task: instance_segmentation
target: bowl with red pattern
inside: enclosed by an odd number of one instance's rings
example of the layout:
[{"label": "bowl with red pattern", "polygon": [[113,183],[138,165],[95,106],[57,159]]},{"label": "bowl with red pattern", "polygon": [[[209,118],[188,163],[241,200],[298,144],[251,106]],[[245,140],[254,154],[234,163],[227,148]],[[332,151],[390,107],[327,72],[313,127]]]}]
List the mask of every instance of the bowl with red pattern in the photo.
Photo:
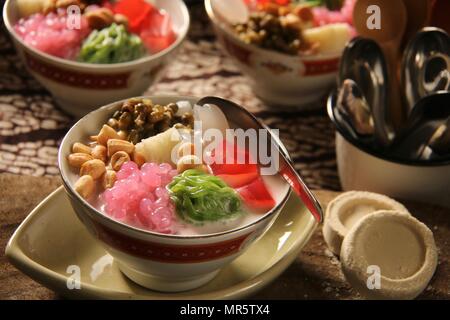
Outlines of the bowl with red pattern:
[{"label": "bowl with red pattern", "polygon": [[[72,206],[78,217],[88,230],[106,249],[114,258],[122,272],[133,281],[145,287],[160,291],[173,292],[188,290],[198,287],[213,279],[223,267],[237,258],[270,227],[284,207],[291,193],[289,186],[283,178],[276,172],[264,178],[259,164],[244,165],[236,164],[209,164],[209,177],[213,179],[219,178],[226,182],[227,193],[232,188],[236,191],[246,208],[253,208],[237,218],[232,218],[230,224],[223,223],[215,224],[202,223],[193,225],[180,218],[180,212],[176,211],[174,219],[185,226],[174,231],[175,225],[171,226],[160,219],[153,220],[153,224],[142,219],[140,215],[146,214],[147,204],[158,198],[155,203],[163,201],[167,202],[167,190],[172,190],[172,184],[161,183],[162,179],[172,179],[183,176],[188,170],[181,173],[178,165],[170,167],[167,161],[160,165],[141,161],[139,165],[131,161],[123,164],[117,173],[117,179],[112,189],[107,189],[97,198],[89,201],[76,187],[84,169],[79,170],[71,166],[70,156],[74,151],[75,143],[83,143],[89,146],[89,141],[105,123],[113,123],[107,120],[124,106],[124,100],[104,106],[90,113],[77,122],[68,132],[62,142],[58,156],[59,166],[63,184]],[[195,106],[198,98],[171,96],[145,97],[144,101],[150,101],[158,107],[174,103],[179,105],[178,113],[186,104]],[[241,107],[237,110],[230,110],[226,117],[231,128],[248,129],[250,113]],[[123,219],[123,214],[113,210],[123,207],[124,202],[132,202],[131,198],[145,197],[126,209],[128,217],[137,223]],[[204,128],[210,120],[210,126],[217,124],[217,116],[202,118]],[[174,209],[169,203],[165,208],[156,210],[152,214],[156,215]],[[242,155],[247,160],[247,153],[237,149],[232,151],[235,157]],[[153,143],[149,151],[154,157],[157,152]],[[145,195],[151,184],[154,191],[152,195]],[[176,127],[172,127],[155,136],[160,137]],[[219,144],[218,150],[229,148],[227,144]],[[201,194],[193,188],[188,195]],[[135,145],[135,150],[139,151],[140,143],[144,143],[145,139]],[[214,157],[222,157],[221,152],[214,151]],[[166,189],[158,188],[154,189],[156,185],[160,187],[166,184]],[[165,177],[157,177],[163,170]],[[104,206],[95,199],[106,202]],[[210,203],[215,198],[206,198]],[[109,201],[116,196],[115,201]]]},{"label": "bowl with red pattern", "polygon": [[[304,22],[308,27],[308,34],[311,39],[310,46],[302,51],[289,53],[256,44],[247,39],[245,35],[236,34],[235,25],[241,24],[243,30],[248,30],[253,21],[247,22],[243,21],[233,24],[217,11],[222,8],[219,0],[204,0],[205,7],[209,17],[213,24],[216,35],[225,53],[230,56],[237,67],[249,80],[255,94],[270,106],[278,107],[304,109],[317,108],[318,104],[314,104],[319,98],[324,97],[335,83],[340,59],[345,44],[354,34],[354,30],[351,24],[352,9],[354,4],[354,0],[346,0],[340,11],[331,11],[325,8],[321,7],[306,10],[311,21]],[[283,12],[283,6],[296,5],[295,1],[285,0],[259,0],[251,1],[243,0],[250,8],[250,13],[260,14],[262,9],[254,5],[272,5],[279,6]],[[257,36],[252,29],[250,37]],[[236,19],[232,14],[229,19]],[[214,9],[215,2],[218,9]],[[289,18],[296,15],[290,14]],[[300,17],[299,23],[303,22]]]},{"label": "bowl with red pattern", "polygon": [[[74,53],[60,45],[58,51],[51,49],[57,42],[66,42],[68,47],[74,43],[83,31],[76,33],[69,30],[64,34],[55,34],[53,30],[48,31],[50,25],[55,27],[55,22],[60,15],[59,11],[43,17],[34,17],[36,27],[31,23],[19,25],[23,19],[21,3],[26,1],[6,0],[3,10],[3,20],[23,63],[27,69],[52,95],[57,103],[62,109],[70,114],[80,117],[101,106],[127,97],[141,94],[160,78],[166,66],[175,56],[186,37],[190,22],[189,14],[186,6],[182,0],[158,0],[145,2],[169,17],[175,37],[168,45],[161,42],[161,38],[155,39],[151,38],[155,51],[148,51],[145,55],[130,61],[109,64],[91,63],[84,62],[73,59]],[[148,32],[140,34],[143,42],[149,42],[150,36]],[[41,32],[41,26],[47,27],[48,35]],[[153,20],[143,16],[143,23]],[[119,8],[127,14],[130,10],[126,8]],[[36,41],[42,42],[42,46],[34,45]],[[52,15],[56,15],[56,19],[49,21]],[[85,28],[82,22],[80,29]],[[36,39],[32,39],[33,35],[37,35]],[[131,1],[138,4],[140,1]]]}]

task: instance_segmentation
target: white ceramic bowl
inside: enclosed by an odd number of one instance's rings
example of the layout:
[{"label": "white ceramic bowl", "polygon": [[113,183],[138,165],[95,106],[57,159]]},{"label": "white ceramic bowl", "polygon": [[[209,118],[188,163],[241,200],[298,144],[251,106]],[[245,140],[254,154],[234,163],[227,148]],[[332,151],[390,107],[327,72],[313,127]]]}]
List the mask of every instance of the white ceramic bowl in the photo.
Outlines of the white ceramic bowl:
[{"label": "white ceramic bowl", "polygon": [[317,100],[325,96],[335,84],[341,53],[328,55],[298,56],[285,54],[261,48],[255,45],[247,44],[235,36],[215,15],[211,6],[211,0],[205,0],[205,7],[209,17],[213,24],[215,32],[219,41],[226,52],[233,60],[240,70],[250,79],[253,90],[256,95],[271,106],[303,109],[318,108]]},{"label": "white ceramic bowl", "polygon": [[360,143],[353,138],[337,124],[332,113],[332,100],[331,96],[328,102],[328,114],[336,126],[336,151],[338,171],[343,190],[358,190],[374,192],[387,195],[394,198],[405,199],[450,207],[450,161],[418,160],[404,160],[386,156]]},{"label": "white ceramic bowl", "polygon": [[[131,279],[145,287],[161,291],[182,291],[198,287],[212,279],[222,268],[244,252],[246,248],[268,229],[285,204],[290,194],[290,189],[286,187],[286,192],[281,201],[269,212],[253,223],[225,232],[199,236],[166,235],[135,228],[115,220],[97,210],[87,202],[74,191],[73,185],[77,178],[77,174],[68,164],[67,157],[70,153],[73,143],[79,141],[86,142],[89,135],[96,134],[101,126],[122,103],[121,101],[98,109],[90,113],[77,122],[69,131],[62,142],[58,157],[60,170],[64,186],[74,210],[80,219],[94,237],[100,241],[117,262],[121,271]],[[162,105],[182,100],[188,100],[193,104],[198,100],[191,97],[159,96],[149,98],[155,103]],[[240,119],[228,119],[240,127]]]},{"label": "white ceramic bowl", "polygon": [[22,40],[14,31],[13,27],[19,18],[16,0],[6,0],[3,10],[3,20],[14,42],[16,48],[24,64],[32,75],[52,94],[55,100],[62,109],[71,114],[80,117],[100,106],[132,96],[136,96],[141,94],[160,77],[164,68],[173,58],[186,36],[190,21],[188,10],[182,0],[156,0],[152,1],[157,7],[166,10],[171,16],[174,29],[177,35],[176,41],[169,47],[158,53],[128,62],[106,65],[82,63],[59,58],[39,51],[25,44]]}]

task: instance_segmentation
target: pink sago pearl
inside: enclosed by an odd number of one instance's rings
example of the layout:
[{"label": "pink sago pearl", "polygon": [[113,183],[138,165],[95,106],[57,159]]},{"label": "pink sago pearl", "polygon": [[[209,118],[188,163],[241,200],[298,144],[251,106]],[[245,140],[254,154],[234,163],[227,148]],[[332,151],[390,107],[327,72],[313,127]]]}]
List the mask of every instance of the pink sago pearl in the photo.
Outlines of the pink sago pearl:
[{"label": "pink sago pearl", "polygon": [[134,173],[138,173],[139,169],[138,165],[134,162],[133,161],[129,161],[129,162],[124,163],[121,168],[117,173],[116,175],[118,180],[122,180],[127,178],[133,174]]},{"label": "pink sago pearl", "polygon": [[167,190],[166,189],[162,187],[157,187],[155,191],[155,195],[159,198],[167,200],[169,199],[169,195]]},{"label": "pink sago pearl", "polygon": [[31,46],[42,52],[59,57],[69,59],[75,59],[82,42],[91,31],[85,18],[82,15],[80,22],[80,28],[69,29],[67,25],[67,15],[65,10],[58,10],[57,13],[52,12],[46,15],[39,13],[34,14],[26,18],[22,18],[15,24],[14,28],[16,32],[23,40],[26,44]]},{"label": "pink sago pearl", "polygon": [[154,201],[149,198],[143,198],[140,202],[139,213],[138,211],[137,216],[141,223],[147,227],[152,227],[153,229],[153,224],[149,224],[151,223],[151,215],[153,211],[155,208]]},{"label": "pink sago pearl", "polygon": [[342,8],[338,11],[333,11],[329,10],[325,7],[315,7],[312,9],[314,18],[313,17],[313,22],[314,26],[320,26],[332,23],[347,23],[351,25],[353,24],[353,20],[352,16],[353,14],[353,10],[356,0],[345,0]]},{"label": "pink sago pearl", "polygon": [[175,211],[175,207],[171,202],[166,186],[172,179],[176,175],[176,171],[168,164],[145,163],[140,170],[135,162],[130,161],[122,165],[121,169],[117,173],[117,180],[112,188],[105,190],[100,197],[101,200],[104,204],[104,209],[107,214],[116,219],[145,229],[162,233],[174,233]]},{"label": "pink sago pearl", "polygon": [[167,233],[172,223],[170,208],[168,207],[159,207],[153,211],[151,215],[151,220],[154,226],[160,230],[165,233]]},{"label": "pink sago pearl", "polygon": [[169,164],[167,163],[163,163],[159,165],[159,167],[160,171],[159,169],[160,174],[165,175],[169,173],[172,169],[172,166]]},{"label": "pink sago pearl", "polygon": [[152,191],[159,187],[162,184],[161,177],[157,172],[148,171],[143,173],[142,172],[141,176],[143,183]]}]

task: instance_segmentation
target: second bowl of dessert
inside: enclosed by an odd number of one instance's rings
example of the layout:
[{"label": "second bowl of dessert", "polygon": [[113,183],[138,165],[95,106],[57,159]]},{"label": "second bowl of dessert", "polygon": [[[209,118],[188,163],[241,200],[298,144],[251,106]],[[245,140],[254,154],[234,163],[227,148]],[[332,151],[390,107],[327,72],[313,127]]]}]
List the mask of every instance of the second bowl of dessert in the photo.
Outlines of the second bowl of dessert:
[{"label": "second bowl of dessert", "polygon": [[76,1],[62,2],[66,6],[47,8],[44,3],[55,3],[51,1],[28,1],[6,0],[3,10],[3,20],[22,61],[29,71],[52,95],[59,106],[68,113],[80,117],[105,104],[132,96],[140,95],[161,76],[163,70],[174,56],[185,38],[190,24],[189,14],[186,6],[182,0],[159,0],[141,3],[142,9],[129,6],[140,2],[123,0],[115,2],[105,1],[100,5],[88,5],[87,1]]},{"label": "second bowl of dessert", "polygon": [[209,17],[212,22],[218,39],[225,51],[233,60],[241,72],[248,77],[255,93],[270,106],[303,109],[317,107],[316,101],[327,94],[331,87],[335,84],[340,58],[346,43],[355,33],[351,25],[354,1],[350,0],[345,1],[340,11],[329,11],[325,8],[320,7],[311,9],[308,5],[290,5],[278,6],[269,2],[261,1],[261,5],[255,7],[251,5],[260,1],[248,3],[250,15],[242,21],[239,17],[233,24],[217,11],[223,8],[219,1],[211,0],[205,0],[205,6]]}]

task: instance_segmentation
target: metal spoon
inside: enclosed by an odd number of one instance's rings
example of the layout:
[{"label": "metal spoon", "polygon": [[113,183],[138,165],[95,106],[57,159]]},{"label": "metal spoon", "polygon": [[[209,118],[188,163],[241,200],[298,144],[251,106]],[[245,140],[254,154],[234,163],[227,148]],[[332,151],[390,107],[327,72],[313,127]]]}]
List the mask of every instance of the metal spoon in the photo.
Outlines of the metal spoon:
[{"label": "metal spoon", "polygon": [[340,65],[339,71],[338,86],[342,87],[344,80],[349,79],[353,80],[361,90],[362,94],[366,99],[370,108],[373,118],[376,138],[378,143],[383,146],[388,146],[392,141],[394,134],[387,109],[388,102],[387,87],[389,82],[386,63],[381,49],[374,40],[357,37],[349,42],[344,50]]},{"label": "metal spoon", "polygon": [[407,110],[408,116],[416,104],[421,98],[440,90],[448,90],[450,86],[450,40],[449,36],[444,30],[433,27],[426,27],[416,34],[416,35],[406,47],[402,62],[402,72],[401,76],[402,90],[404,93]]},{"label": "metal spoon", "polygon": [[[272,139],[267,139],[267,150],[273,150],[273,148],[278,151],[278,160],[279,158],[278,173],[282,176],[295,192],[318,222],[323,221],[323,211],[318,201],[303,181],[298,172],[294,169],[292,161],[284,154],[278,140],[275,138],[270,130],[266,130],[270,135]],[[235,123],[241,128],[246,129],[252,128],[257,130],[264,129],[264,125],[249,112],[244,108],[233,102],[219,97],[208,96],[200,99],[197,103],[198,105],[213,104],[219,107],[225,114],[230,116],[234,119],[239,119],[239,123]]]},{"label": "metal spoon", "polygon": [[444,91],[440,91],[430,95],[426,96],[420,99],[411,112],[403,130],[405,132],[409,131],[413,127],[420,122],[432,120],[442,120],[447,118],[450,114],[450,92]]},{"label": "metal spoon", "polygon": [[[450,87],[450,71],[446,69],[445,70],[435,71],[431,71],[432,74],[438,74],[434,76],[431,76],[431,78],[428,82],[427,77],[425,77],[424,82],[424,87],[428,94],[438,91],[448,91]],[[435,70],[435,67],[427,66],[428,71],[429,70]],[[436,58],[431,61],[439,60],[441,59],[437,58]],[[434,65],[435,64],[430,61],[428,65],[432,64]],[[448,57],[445,57],[445,60],[448,60]],[[436,62],[439,63],[440,65],[440,62]]]},{"label": "metal spoon", "polygon": [[417,125],[410,131],[408,135],[395,146],[390,153],[394,154],[398,157],[405,159],[426,159],[424,152],[430,141],[431,137],[442,122],[443,121],[435,120],[434,121],[422,122]]},{"label": "metal spoon", "polygon": [[356,135],[363,136],[372,136],[375,132],[373,117],[369,106],[366,100],[358,86],[352,79],[345,79],[338,93],[337,102],[336,106],[343,117],[345,122],[347,121]]},{"label": "metal spoon", "polygon": [[420,159],[424,160],[435,159],[450,155],[450,117],[448,117],[446,121],[437,127],[429,139],[418,148],[417,152],[414,157]]},{"label": "metal spoon", "polygon": [[429,147],[436,153],[440,155],[450,155],[450,117],[448,117],[446,121],[438,127],[432,136],[428,144]]},{"label": "metal spoon", "polygon": [[450,92],[445,92],[441,91],[423,98],[418,102],[412,111],[404,127],[394,141],[391,146],[388,152],[404,158],[416,158],[420,156],[421,152],[418,152],[423,146],[428,144],[438,128],[441,125],[450,117]]},{"label": "metal spoon", "polygon": [[[394,127],[399,128],[403,121],[404,113],[399,92],[400,87],[397,75],[397,70],[400,46],[405,30],[407,22],[407,15],[405,5],[403,1],[367,0],[358,0],[355,5],[353,13],[353,17],[354,25],[359,35],[375,40],[379,44],[382,49],[386,59],[388,67],[389,80],[389,111]],[[368,21],[369,16],[367,11],[369,7],[375,5],[380,9],[381,17],[380,28],[370,28]]]}]

